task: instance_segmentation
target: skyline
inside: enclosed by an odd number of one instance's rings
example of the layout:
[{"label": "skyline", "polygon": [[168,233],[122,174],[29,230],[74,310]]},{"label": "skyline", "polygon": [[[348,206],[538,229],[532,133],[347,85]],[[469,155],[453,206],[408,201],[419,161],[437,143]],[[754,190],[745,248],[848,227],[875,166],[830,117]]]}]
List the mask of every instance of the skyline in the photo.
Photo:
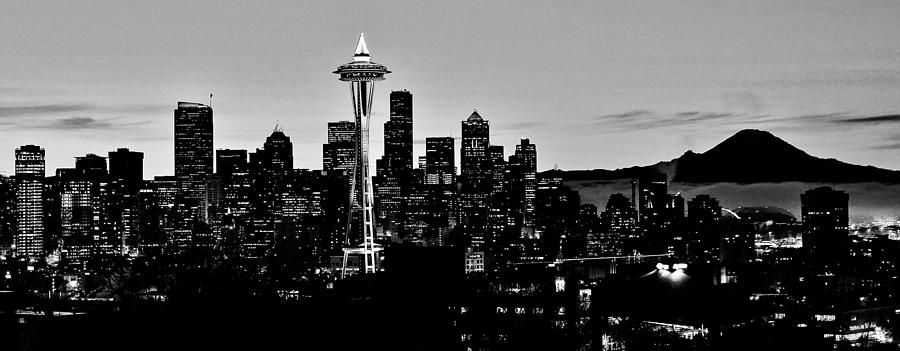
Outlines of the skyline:
[{"label": "skyline", "polygon": [[[37,143],[47,151],[47,171],[72,166],[75,157],[90,153],[102,155],[123,146],[146,154],[145,178],[173,174],[171,114],[178,100],[206,103],[206,95],[214,93],[216,149],[256,149],[277,123],[294,142],[297,168],[320,169],[327,121],[351,120],[345,93],[330,74],[334,62],[345,61],[359,32],[366,32],[373,55],[394,69],[391,79],[379,85],[373,109],[372,155],[383,155],[383,122],[387,120],[387,97],[390,91],[408,89],[416,98],[414,121],[415,155],[424,155],[425,137],[460,136],[459,124],[475,107],[492,125],[491,143],[512,147],[520,137],[528,137],[539,147],[538,169],[612,169],[673,159],[690,149],[701,153],[741,128],[768,129],[811,155],[899,170],[898,137],[889,127],[897,123],[900,43],[892,20],[900,6],[887,2],[883,6],[851,4],[758,4],[575,3],[559,8],[519,7],[501,3],[429,6],[397,3],[348,14],[339,24],[315,17],[348,5],[270,3],[261,7],[233,3],[207,8],[198,3],[171,5],[102,4],[95,2],[66,7],[55,4],[16,4],[0,15],[1,45],[17,55],[0,56],[0,64],[9,71],[0,87],[0,127],[4,129],[0,174],[12,174],[15,147]],[[356,16],[379,17],[365,28],[344,28]],[[587,152],[565,153],[575,146]]]}]

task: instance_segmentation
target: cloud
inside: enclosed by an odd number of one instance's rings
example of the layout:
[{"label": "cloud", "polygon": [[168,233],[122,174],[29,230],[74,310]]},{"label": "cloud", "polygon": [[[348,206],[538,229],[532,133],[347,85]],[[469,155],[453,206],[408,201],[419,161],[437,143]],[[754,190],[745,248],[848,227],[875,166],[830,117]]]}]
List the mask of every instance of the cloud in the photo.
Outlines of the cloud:
[{"label": "cloud", "polygon": [[881,150],[896,150],[900,149],[900,143],[894,143],[890,144],[886,144],[871,146],[870,149]]},{"label": "cloud", "polygon": [[103,106],[92,104],[78,103],[80,104],[48,104],[13,106],[0,106],[0,116],[5,118],[61,114],[70,114],[76,112],[93,112],[100,113],[133,114],[162,113],[175,109],[169,104],[134,104],[112,105]]},{"label": "cloud", "polygon": [[852,117],[837,119],[833,122],[839,123],[852,124],[877,124],[892,123],[896,123],[900,122],[900,114],[891,114],[889,115],[870,116],[862,117]]},{"label": "cloud", "polygon": [[[43,124],[34,127],[42,129],[63,130],[95,130],[116,128],[137,126],[149,123],[149,121],[131,122],[121,122],[119,118],[107,118],[99,119],[87,116],[76,116],[52,120]],[[19,126],[26,129],[33,126]]]},{"label": "cloud", "polygon": [[702,124],[707,127],[710,124],[725,124],[748,123],[763,116],[755,116],[721,112],[695,111],[685,111],[670,113],[663,113],[646,110],[634,110],[616,114],[603,115],[594,119],[595,125],[610,126],[616,127],[620,131],[632,131],[656,129],[680,126],[692,126]]},{"label": "cloud", "polygon": [[652,114],[652,112],[648,110],[634,110],[616,114],[604,115],[594,118],[597,120],[622,120],[633,119],[637,117],[646,116]]},{"label": "cloud", "polygon": [[0,117],[17,117],[38,115],[47,114],[53,114],[79,112],[94,109],[97,107],[89,104],[47,104],[45,105],[15,106],[0,107]]},{"label": "cloud", "polygon": [[512,123],[508,123],[496,125],[491,129],[496,130],[506,130],[511,131],[518,130],[535,129],[548,125],[544,122],[514,122]]},{"label": "cloud", "polygon": [[91,117],[69,117],[67,118],[57,119],[46,125],[42,128],[67,130],[78,129],[105,129],[110,127],[111,123],[107,120],[98,120]]}]

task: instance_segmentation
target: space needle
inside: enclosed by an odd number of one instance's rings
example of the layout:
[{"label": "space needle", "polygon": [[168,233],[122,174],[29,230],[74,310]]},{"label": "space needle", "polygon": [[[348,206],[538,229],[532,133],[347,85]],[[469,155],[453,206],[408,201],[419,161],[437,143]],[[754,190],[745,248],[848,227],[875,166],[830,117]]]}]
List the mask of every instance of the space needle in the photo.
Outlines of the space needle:
[{"label": "space needle", "polygon": [[352,61],[340,66],[333,73],[340,75],[339,81],[349,82],[351,90],[351,99],[355,115],[356,143],[355,167],[351,173],[349,207],[344,244],[342,278],[346,274],[348,255],[363,255],[364,267],[360,268],[361,273],[376,273],[375,253],[382,248],[373,241],[375,237],[373,207],[374,202],[372,181],[369,171],[369,125],[375,81],[384,80],[384,75],[390,73],[386,66],[372,62],[364,37],[361,32]]}]

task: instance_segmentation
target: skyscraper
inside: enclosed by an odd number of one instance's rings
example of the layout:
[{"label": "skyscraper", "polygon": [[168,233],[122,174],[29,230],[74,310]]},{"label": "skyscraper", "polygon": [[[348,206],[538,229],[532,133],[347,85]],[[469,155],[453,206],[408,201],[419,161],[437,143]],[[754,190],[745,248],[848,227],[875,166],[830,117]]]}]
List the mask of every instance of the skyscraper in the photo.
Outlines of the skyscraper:
[{"label": "skyscraper", "polygon": [[341,121],[337,122],[328,122],[328,142],[323,145],[323,169],[330,172],[339,171],[344,171],[349,173],[355,165],[355,132],[355,123],[350,121]]},{"label": "skyscraper", "polygon": [[436,239],[442,245],[448,244],[448,239],[445,234],[456,221],[456,179],[454,149],[454,137],[428,137],[426,141],[425,185],[427,196],[427,206],[429,215],[427,231],[427,237]]},{"label": "skyscraper", "polygon": [[455,181],[454,137],[428,137],[426,140],[426,183],[434,185],[454,185]]},{"label": "skyscraper", "polygon": [[600,231],[594,240],[589,240],[588,244],[590,248],[589,253],[593,256],[604,256],[626,254],[632,254],[635,247],[640,238],[635,235],[635,222],[634,209],[629,199],[624,195],[620,193],[614,193],[609,197],[604,211],[600,214],[601,226]]},{"label": "skyscraper", "polygon": [[[354,216],[349,216],[347,231],[347,239],[343,267],[346,267],[348,254],[361,254],[364,258],[364,273],[375,273],[375,253],[377,249],[374,242],[374,234],[373,189],[368,165],[369,132],[368,128],[375,82],[384,79],[384,75],[390,73],[385,66],[372,61],[363,35],[361,34],[352,61],[338,67],[334,73],[340,75],[339,81],[349,82],[351,89],[357,134],[356,135],[356,156],[354,178],[351,182],[351,213],[359,213],[359,221],[361,225],[353,226]],[[359,246],[350,245],[357,240],[362,240]]]},{"label": "skyscraper", "polygon": [[657,173],[647,174],[639,178],[637,182],[631,183],[637,187],[637,193],[638,197],[636,205],[639,223],[643,224],[654,223],[660,220],[664,211],[667,200],[667,174]]},{"label": "skyscraper", "polygon": [[689,234],[686,241],[687,251],[687,256],[691,261],[698,260],[705,263],[718,263],[720,256],[720,245],[721,237],[720,227],[722,218],[721,213],[722,210],[718,200],[707,195],[698,195],[688,202],[688,212]]},{"label": "skyscraper", "polygon": [[174,112],[174,122],[175,130],[174,149],[175,175],[181,183],[181,187],[187,197],[193,199],[202,199],[205,194],[204,188],[205,182],[205,177],[213,173],[213,111],[211,107],[199,103],[179,102],[178,107]]},{"label": "skyscraper", "polygon": [[285,135],[282,130],[276,127],[273,132],[266,140],[262,149],[257,149],[256,155],[261,163],[261,167],[271,172],[286,173],[293,169],[293,146],[290,138]]},{"label": "skyscraper", "polygon": [[124,186],[131,192],[136,193],[140,188],[143,178],[143,164],[144,154],[141,152],[132,151],[127,148],[119,148],[115,151],[108,152],[109,170],[109,174],[112,179],[121,181]]},{"label": "skyscraper", "polygon": [[803,248],[812,263],[830,266],[838,263],[848,254],[849,238],[849,221],[848,210],[849,196],[846,192],[823,186],[809,190],[801,194],[801,206],[803,233]]},{"label": "skyscraper", "polygon": [[392,173],[411,170],[413,166],[413,102],[412,95],[409,91],[403,90],[401,91],[392,91],[390,94],[390,118],[384,125],[384,138],[385,142],[384,151],[385,169]]},{"label": "skyscraper", "polygon": [[235,173],[240,172],[248,172],[248,161],[247,150],[239,149],[220,149],[216,151],[216,173],[226,179]]},{"label": "skyscraper", "polygon": [[16,157],[15,167],[16,179],[16,233],[14,243],[16,256],[38,259],[44,257],[44,210],[43,203],[45,168],[45,150],[37,145],[25,145],[17,149],[15,153]]},{"label": "skyscraper", "polygon": [[384,157],[377,162],[376,178],[373,179],[376,195],[376,202],[375,211],[378,227],[382,228],[386,240],[399,228],[401,204],[404,194],[408,193],[410,175],[413,165],[413,152],[412,148],[413,134],[412,95],[408,90],[390,92],[390,120],[384,123]]},{"label": "skyscraper", "polygon": [[535,194],[537,187],[536,171],[537,163],[536,146],[530,143],[530,139],[522,138],[516,147],[515,154],[522,165],[523,176],[524,192],[516,195],[522,197],[523,211],[523,225],[526,227],[532,227],[534,224],[535,210]]},{"label": "skyscraper", "polygon": [[472,113],[462,124],[461,164],[460,175],[464,193],[482,195],[489,192],[491,172],[489,149],[489,122],[483,119],[477,111],[473,111]]},{"label": "skyscraper", "polygon": [[460,155],[461,159],[460,168],[459,217],[462,233],[470,246],[479,246],[484,243],[484,237],[486,230],[488,210],[488,198],[492,190],[491,184],[492,174],[489,151],[489,124],[477,111],[473,111],[471,115],[462,123],[462,139]]},{"label": "skyscraper", "polygon": [[75,158],[75,168],[73,172],[64,172],[59,175],[60,216],[63,258],[68,262],[77,264],[91,258],[92,254],[112,254],[120,249],[118,237],[120,233],[115,231],[110,216],[110,211],[116,210],[116,220],[121,220],[120,206],[110,206],[109,200],[114,197],[107,181],[107,163],[105,158],[94,154],[88,154],[84,156]]},{"label": "skyscraper", "polygon": [[491,161],[492,173],[492,178],[491,182],[492,188],[492,194],[497,194],[505,191],[507,187],[506,170],[506,163],[504,149],[503,145],[489,145],[489,156]]}]

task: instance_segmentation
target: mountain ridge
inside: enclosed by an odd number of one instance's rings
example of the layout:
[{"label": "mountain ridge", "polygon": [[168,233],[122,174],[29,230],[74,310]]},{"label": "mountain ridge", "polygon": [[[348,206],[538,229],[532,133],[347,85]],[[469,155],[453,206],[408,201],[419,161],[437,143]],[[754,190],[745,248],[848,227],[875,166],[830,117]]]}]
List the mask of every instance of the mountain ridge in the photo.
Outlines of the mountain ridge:
[{"label": "mountain ridge", "polygon": [[745,128],[703,153],[695,153],[690,149],[677,158],[646,166],[635,166],[613,170],[602,169],[584,170],[551,170],[540,173],[545,176],[551,175],[560,177],[566,180],[606,180],[636,178],[649,173],[667,173],[671,181],[686,183],[737,183],[742,184],[791,182],[854,183],[874,182],[879,183],[896,184],[900,183],[900,171],[851,164],[831,158],[820,158],[811,155],[767,131]]}]

